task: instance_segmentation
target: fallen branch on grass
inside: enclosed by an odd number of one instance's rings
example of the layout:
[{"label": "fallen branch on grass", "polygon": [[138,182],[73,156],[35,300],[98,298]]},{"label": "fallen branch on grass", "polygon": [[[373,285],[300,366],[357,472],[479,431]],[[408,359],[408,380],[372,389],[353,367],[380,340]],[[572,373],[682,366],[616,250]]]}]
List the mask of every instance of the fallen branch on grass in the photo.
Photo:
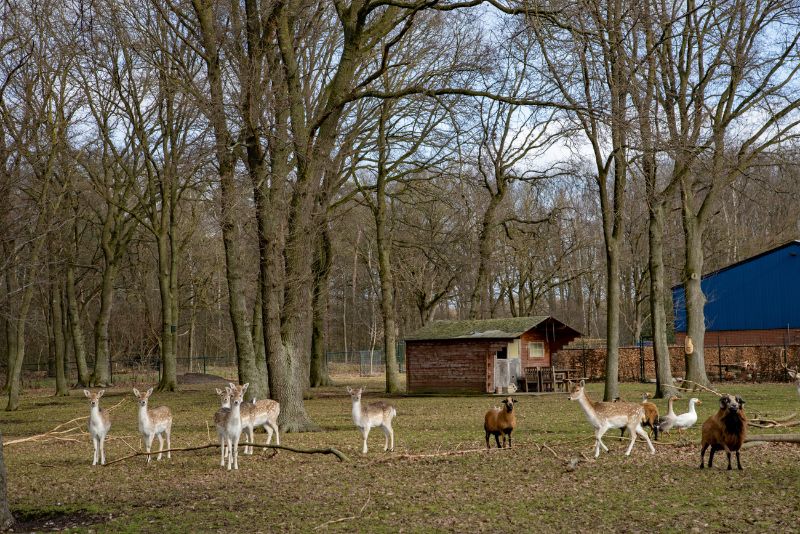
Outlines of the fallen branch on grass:
[{"label": "fallen branch on grass", "polygon": [[698,383],[688,380],[683,380],[682,384],[685,383],[694,384],[695,387],[691,389],[677,386],[667,386],[678,390],[690,392],[694,392],[699,388],[709,392],[721,398],[723,395],[716,391],[710,388]]},{"label": "fallen branch on grass", "polygon": [[[316,449],[298,449],[291,447],[280,445],[271,445],[240,442],[239,447],[247,446],[285,450],[296,453],[305,454],[330,454],[334,455],[341,461],[349,461],[349,458],[340,451],[334,448]],[[194,451],[199,450],[219,447],[219,444],[211,443],[194,447],[163,449],[157,453]],[[106,463],[105,466],[107,466],[133,458],[140,456],[145,456],[157,454],[154,450],[149,453],[145,452],[138,452]]]},{"label": "fallen branch on grass", "polygon": [[[60,424],[49,431],[44,433],[22,438],[6,441],[3,444],[4,447],[9,445],[27,442],[44,442],[52,440],[71,441],[79,441],[68,435],[76,432],[80,434],[88,434],[83,429],[82,425],[78,425],[79,422],[87,421],[89,416],[76,418]],[[113,406],[104,410],[108,412],[112,411],[127,401],[123,398],[120,402]],[[63,428],[69,425],[74,425],[66,429]]]},{"label": "fallen branch on grass", "polygon": [[770,442],[791,443],[800,443],[800,433],[794,434],[772,434],[750,435],[745,438],[745,442],[742,448],[748,448],[763,445],[765,445]]},{"label": "fallen branch on grass", "polygon": [[795,412],[789,416],[775,419],[757,418],[752,419],[747,423],[751,426],[759,428],[789,427],[800,426],[800,421],[794,421],[797,414]]},{"label": "fallen branch on grass", "polygon": [[358,514],[351,516],[330,520],[323,523],[314,528],[313,530],[316,530],[327,527],[329,525],[342,522],[356,519],[362,515],[368,504],[370,501],[371,492],[368,488],[368,494],[367,498],[365,502],[358,513]]}]

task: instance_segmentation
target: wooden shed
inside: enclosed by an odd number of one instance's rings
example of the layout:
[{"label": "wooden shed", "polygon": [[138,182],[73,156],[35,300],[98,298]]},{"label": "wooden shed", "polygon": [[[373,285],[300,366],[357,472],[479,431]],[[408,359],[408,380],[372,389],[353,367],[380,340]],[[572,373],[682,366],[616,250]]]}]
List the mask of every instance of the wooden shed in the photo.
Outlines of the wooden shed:
[{"label": "wooden shed", "polygon": [[[449,321],[435,321],[406,337],[407,390],[411,393],[436,392],[456,392],[489,393],[504,385],[515,383],[525,368],[534,367],[544,368],[552,365],[552,355],[580,335],[578,331],[549,316],[534,316],[500,319]],[[496,376],[504,373],[509,376]]]}]

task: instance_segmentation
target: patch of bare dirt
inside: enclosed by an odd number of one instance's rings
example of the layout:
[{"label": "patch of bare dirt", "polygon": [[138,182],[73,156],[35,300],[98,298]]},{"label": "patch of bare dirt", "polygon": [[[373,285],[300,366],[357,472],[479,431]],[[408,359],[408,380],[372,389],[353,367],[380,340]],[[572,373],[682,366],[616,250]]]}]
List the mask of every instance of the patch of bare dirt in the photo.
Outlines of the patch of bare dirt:
[{"label": "patch of bare dirt", "polygon": [[13,527],[7,532],[28,532],[61,531],[81,527],[85,527],[104,522],[106,518],[99,515],[90,513],[84,510],[77,510],[61,511],[49,509],[50,510],[25,510],[24,512],[16,511],[12,511],[16,521]]},{"label": "patch of bare dirt", "polygon": [[189,373],[177,376],[177,384],[184,385],[211,384],[227,384],[228,380],[222,377],[215,375],[199,373]]}]

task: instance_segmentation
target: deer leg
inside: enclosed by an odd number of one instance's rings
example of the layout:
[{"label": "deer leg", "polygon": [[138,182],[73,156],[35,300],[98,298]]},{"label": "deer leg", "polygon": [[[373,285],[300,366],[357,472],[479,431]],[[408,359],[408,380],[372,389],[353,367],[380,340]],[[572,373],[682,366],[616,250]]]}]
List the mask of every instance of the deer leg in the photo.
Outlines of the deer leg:
[{"label": "deer leg", "polygon": [[151,459],[150,453],[153,440],[155,436],[154,434],[150,434],[145,437],[145,446],[147,454],[147,463],[149,463]]},{"label": "deer leg", "polygon": [[166,429],[167,456],[169,460],[171,457],[171,426]]},{"label": "deer leg", "polygon": [[232,438],[228,436],[226,436],[226,445],[227,453],[226,451],[227,461],[227,470],[231,470],[232,466]]},{"label": "deer leg", "polygon": [[636,440],[637,430],[634,426],[629,426],[628,429],[630,433],[631,437],[630,443],[625,453],[626,456],[629,456],[631,452]]},{"label": "deer leg", "polygon": [[601,446],[607,451],[607,449],[603,443],[601,437],[605,433],[605,429],[601,427],[601,428],[597,429],[595,435],[596,439],[595,444],[595,458],[599,457]]},{"label": "deer leg", "polygon": [[99,438],[100,451],[100,455],[101,465],[105,465],[104,443],[105,439],[105,435],[104,435]]},{"label": "deer leg", "polygon": [[157,461],[161,461],[163,452],[164,446],[164,434],[160,433],[156,436],[158,436],[160,449],[157,457]]},{"label": "deer leg", "polygon": [[[238,445],[240,440],[241,434],[238,434],[233,437],[233,442],[231,446],[231,450],[233,458],[233,469],[238,471]],[[229,468],[230,470],[230,465]]]},{"label": "deer leg", "polygon": [[98,461],[99,445],[99,440],[97,436],[94,436],[92,439],[93,443],[93,447],[94,451],[93,456],[93,461],[92,465],[96,465]]},{"label": "deer leg", "polygon": [[390,422],[389,424],[383,426],[384,431],[386,439],[384,452],[388,451],[393,452],[394,450],[394,436],[393,429]]},{"label": "deer leg", "polygon": [[648,435],[641,426],[637,426],[636,431],[639,435],[643,437],[645,440],[651,453],[651,454],[655,454],[655,449]]},{"label": "deer leg", "polygon": [[367,442],[369,433],[370,431],[370,427],[363,427],[362,430],[363,441],[362,454],[367,454],[368,450]]}]

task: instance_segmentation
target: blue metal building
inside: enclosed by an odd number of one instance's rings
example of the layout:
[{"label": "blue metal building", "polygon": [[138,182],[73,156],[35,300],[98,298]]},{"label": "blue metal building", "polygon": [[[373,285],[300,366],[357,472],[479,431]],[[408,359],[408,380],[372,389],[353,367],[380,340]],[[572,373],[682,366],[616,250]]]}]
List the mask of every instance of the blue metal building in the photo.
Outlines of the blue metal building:
[{"label": "blue metal building", "polygon": [[[706,297],[705,314],[707,333],[706,342],[710,341],[708,335],[717,332],[717,340],[724,333],[730,341],[743,343],[756,342],[744,335],[746,331],[759,331],[758,341],[779,343],[787,335],[800,329],[800,240],[795,240],[703,276],[701,286]],[[672,288],[676,333],[686,333],[686,317],[684,287],[680,285]]]}]

